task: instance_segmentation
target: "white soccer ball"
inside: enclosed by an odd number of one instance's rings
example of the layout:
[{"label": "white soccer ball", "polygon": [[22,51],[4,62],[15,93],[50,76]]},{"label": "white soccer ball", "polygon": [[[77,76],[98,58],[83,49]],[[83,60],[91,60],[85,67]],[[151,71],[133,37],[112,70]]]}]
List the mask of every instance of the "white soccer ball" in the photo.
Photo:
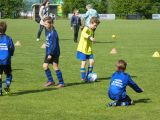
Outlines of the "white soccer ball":
[{"label": "white soccer ball", "polygon": [[97,79],[97,74],[93,72],[89,74],[88,77],[88,81],[91,82],[95,82]]}]

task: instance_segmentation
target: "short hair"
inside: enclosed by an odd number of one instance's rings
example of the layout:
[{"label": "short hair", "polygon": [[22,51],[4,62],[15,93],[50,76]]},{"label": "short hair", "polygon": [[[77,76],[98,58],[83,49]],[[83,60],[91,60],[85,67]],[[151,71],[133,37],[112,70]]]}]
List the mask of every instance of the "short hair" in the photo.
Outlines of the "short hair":
[{"label": "short hair", "polygon": [[1,21],[0,24],[0,33],[4,34],[6,32],[7,28],[7,23],[5,21]]},{"label": "short hair", "polygon": [[93,8],[92,4],[89,4],[85,6],[87,7],[85,8],[89,9]]},{"label": "short hair", "polygon": [[98,18],[96,17],[92,17],[90,21],[90,23],[96,23],[98,25],[100,22]]},{"label": "short hair", "polygon": [[120,61],[119,59],[116,65],[118,71],[122,71],[120,70],[124,71],[125,71],[125,70],[127,66],[127,62],[121,59]]},{"label": "short hair", "polygon": [[46,17],[45,17],[43,21],[45,22],[46,20],[49,24],[53,24],[54,22],[52,17],[48,16]]}]

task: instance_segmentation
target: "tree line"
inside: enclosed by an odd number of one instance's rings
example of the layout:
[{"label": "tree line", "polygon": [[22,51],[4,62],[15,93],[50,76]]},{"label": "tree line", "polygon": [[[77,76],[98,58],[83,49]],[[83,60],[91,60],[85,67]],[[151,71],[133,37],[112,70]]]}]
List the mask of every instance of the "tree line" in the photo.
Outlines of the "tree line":
[{"label": "tree line", "polygon": [[[86,5],[91,3],[98,12],[99,13],[108,13],[106,14],[112,13],[117,14],[115,15],[121,18],[125,18],[128,15],[133,14],[137,14],[142,16],[143,17],[148,19],[151,18],[152,14],[160,13],[160,0],[63,0],[63,14],[66,18],[68,14],[68,13],[72,13],[74,9],[79,9],[80,13],[85,13],[86,11],[85,5],[86,7]],[[3,16],[3,18],[15,18],[19,17],[19,15],[20,11],[24,11],[25,8],[27,3],[25,1],[27,0],[0,0],[0,12]],[[55,1],[53,0],[52,0],[53,2]]]},{"label": "tree line", "polygon": [[64,0],[63,11],[64,15],[68,16],[67,15],[67,14],[72,12],[75,9],[79,9],[80,13],[84,13],[86,10],[85,8],[86,4],[92,3],[94,7],[98,12],[99,13],[112,13],[117,14],[115,15],[121,18],[125,18],[128,15],[139,15],[143,17],[143,18],[147,18],[147,19],[151,18],[152,14],[156,14],[160,13],[160,0]]}]

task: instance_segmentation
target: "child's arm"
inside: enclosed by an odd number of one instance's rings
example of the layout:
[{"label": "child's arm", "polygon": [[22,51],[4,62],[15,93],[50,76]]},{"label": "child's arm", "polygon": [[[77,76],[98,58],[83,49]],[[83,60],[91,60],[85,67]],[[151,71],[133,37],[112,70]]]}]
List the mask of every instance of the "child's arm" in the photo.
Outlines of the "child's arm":
[{"label": "child's arm", "polygon": [[71,29],[73,26],[73,19],[74,19],[72,15],[71,22]]},{"label": "child's arm", "polygon": [[58,37],[56,33],[55,35],[54,32],[50,40],[49,41],[50,47],[49,45],[49,50],[48,55],[53,55],[57,45],[58,39],[57,41]]},{"label": "child's arm", "polygon": [[85,27],[82,32],[83,33],[81,33],[83,37],[93,42],[95,41],[94,37],[91,36],[87,33],[88,29],[89,28]]},{"label": "child's arm", "polygon": [[14,54],[15,47],[14,46],[12,39],[10,37],[10,42],[9,51],[11,56],[15,55]]},{"label": "child's arm", "polygon": [[128,76],[128,85],[137,92],[139,93],[143,92],[143,89],[142,89],[132,80],[130,76]]}]

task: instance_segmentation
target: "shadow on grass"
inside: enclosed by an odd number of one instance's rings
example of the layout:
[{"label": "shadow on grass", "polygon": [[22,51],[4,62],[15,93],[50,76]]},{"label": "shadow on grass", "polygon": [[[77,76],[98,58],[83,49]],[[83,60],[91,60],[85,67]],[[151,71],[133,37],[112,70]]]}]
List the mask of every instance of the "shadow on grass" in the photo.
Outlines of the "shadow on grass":
[{"label": "shadow on grass", "polygon": [[140,103],[148,103],[152,102],[150,98],[146,98],[142,99],[134,100],[134,102],[135,104]]},{"label": "shadow on grass", "polygon": [[21,71],[25,69],[23,69],[12,69],[12,71]]},{"label": "shadow on grass", "polygon": [[27,94],[31,94],[35,93],[44,92],[55,90],[57,89],[55,88],[44,88],[46,89],[34,90],[20,90],[17,92],[11,93],[11,96],[15,96]]},{"label": "shadow on grass", "polygon": [[96,43],[116,43],[116,41],[107,41],[109,42],[105,41],[96,41]]},{"label": "shadow on grass", "polygon": [[67,40],[65,41],[69,40],[73,40],[72,39],[66,38],[60,38],[60,40]]}]

